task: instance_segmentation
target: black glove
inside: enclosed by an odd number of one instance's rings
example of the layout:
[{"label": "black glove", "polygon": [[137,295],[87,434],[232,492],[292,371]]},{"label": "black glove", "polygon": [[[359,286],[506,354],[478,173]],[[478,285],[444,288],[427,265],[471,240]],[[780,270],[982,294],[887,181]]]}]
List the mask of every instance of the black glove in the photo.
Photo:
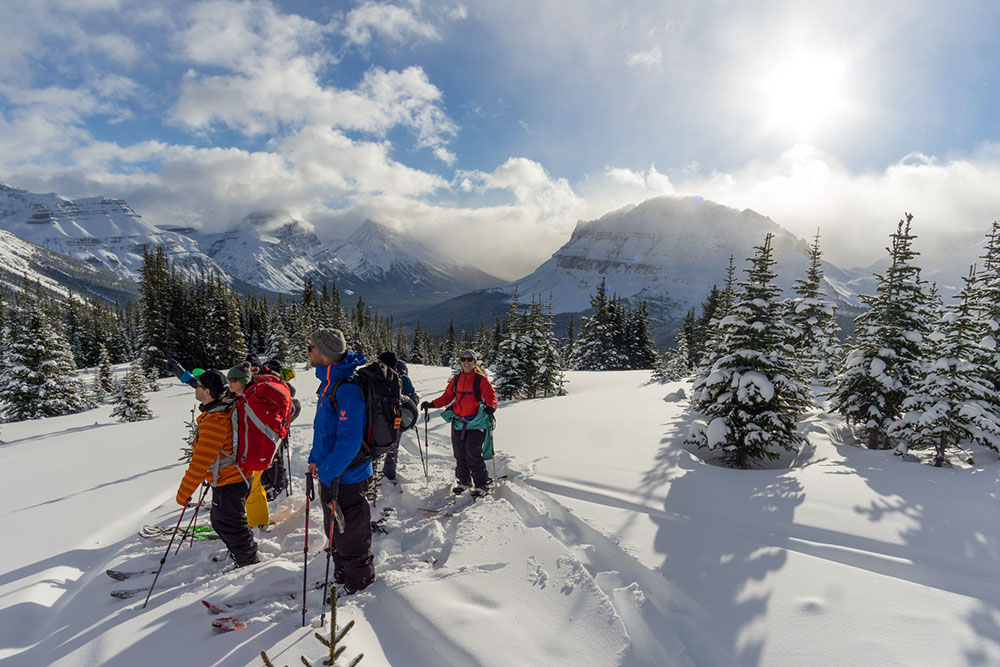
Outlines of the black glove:
[{"label": "black glove", "polygon": [[166,367],[169,372],[179,378],[184,374],[185,370],[175,359],[170,359],[166,361]]},{"label": "black glove", "polygon": [[491,406],[487,406],[483,409],[488,416],[493,417],[495,412],[495,408]]},{"label": "black glove", "polygon": [[421,409],[426,411],[434,407],[432,403],[428,401],[425,401],[421,403]]}]

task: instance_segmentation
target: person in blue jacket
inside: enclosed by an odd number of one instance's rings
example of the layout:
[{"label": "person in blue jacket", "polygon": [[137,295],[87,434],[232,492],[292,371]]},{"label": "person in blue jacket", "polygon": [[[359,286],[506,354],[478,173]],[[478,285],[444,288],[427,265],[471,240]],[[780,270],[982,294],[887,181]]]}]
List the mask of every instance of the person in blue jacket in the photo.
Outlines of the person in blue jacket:
[{"label": "person in blue jacket", "polygon": [[[311,334],[307,349],[310,365],[314,367],[320,383],[312,446],[308,461],[308,471],[320,482],[320,496],[324,517],[324,529],[329,540],[332,531],[332,542],[335,580],[345,594],[351,594],[367,587],[375,578],[371,545],[371,513],[366,493],[373,470],[370,460],[361,454],[362,439],[366,423],[365,403],[360,388],[356,384],[344,383],[335,391],[336,415],[331,395],[338,380],[353,376],[356,368],[367,363],[363,354],[347,351],[343,333],[336,329],[318,329]],[[331,521],[342,512],[342,526],[332,527]],[[334,512],[334,501],[341,512]]]}]

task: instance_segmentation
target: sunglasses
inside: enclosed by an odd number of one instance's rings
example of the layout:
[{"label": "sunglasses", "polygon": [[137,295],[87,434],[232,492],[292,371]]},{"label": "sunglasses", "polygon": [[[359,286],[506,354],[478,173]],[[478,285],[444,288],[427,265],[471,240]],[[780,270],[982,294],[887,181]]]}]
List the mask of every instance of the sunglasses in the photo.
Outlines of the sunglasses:
[{"label": "sunglasses", "polygon": [[474,362],[474,359],[470,357],[462,357],[464,358],[460,358],[460,361],[464,363],[470,363]]},{"label": "sunglasses", "polygon": [[311,342],[306,345],[307,351],[311,351],[310,352],[315,349],[315,347]]}]

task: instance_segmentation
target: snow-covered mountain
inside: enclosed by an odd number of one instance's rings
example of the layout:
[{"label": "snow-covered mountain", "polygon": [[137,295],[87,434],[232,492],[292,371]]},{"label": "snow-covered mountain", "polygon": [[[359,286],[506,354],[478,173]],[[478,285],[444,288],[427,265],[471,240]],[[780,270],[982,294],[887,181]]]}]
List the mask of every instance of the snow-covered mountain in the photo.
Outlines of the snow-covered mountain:
[{"label": "snow-covered mountain", "polygon": [[431,304],[476,289],[498,285],[500,280],[475,268],[447,258],[431,250],[414,239],[368,219],[347,238],[324,243],[300,222],[290,221],[277,226],[265,216],[255,216],[248,219],[239,227],[220,234],[207,235],[191,233],[208,255],[238,282],[273,292],[295,294],[300,293],[304,278],[311,278],[316,284],[335,283],[349,301],[358,296],[378,310]]},{"label": "snow-covered mountain", "polygon": [[101,197],[93,197],[69,200],[52,193],[38,195],[0,183],[0,227],[23,239],[116,273],[126,280],[138,281],[141,271],[144,248],[162,247],[176,268],[187,275],[194,276],[202,271],[222,273],[219,268],[199,247],[194,240],[180,233],[164,230],[144,221],[124,200]]},{"label": "snow-covered mountain", "polygon": [[[659,197],[608,214],[597,220],[579,223],[569,241],[533,273],[504,287],[509,292],[516,285],[522,294],[552,292],[556,312],[578,312],[589,308],[589,299],[602,277],[606,277],[609,290],[624,298],[638,298],[675,304],[682,312],[701,303],[713,285],[721,286],[730,254],[734,257],[738,281],[743,279],[747,258],[753,255],[753,247],[762,243],[767,233],[774,234],[773,245],[779,284],[788,292],[795,280],[803,277],[808,264],[808,245],[767,217],[748,209],[740,211],[697,197]],[[858,303],[851,282],[860,276],[823,261],[827,293],[848,306]]]},{"label": "snow-covered mountain", "polygon": [[123,279],[136,282],[140,274],[144,247],[162,246],[175,267],[190,276],[215,272],[244,291],[286,295],[299,294],[307,277],[317,284],[336,283],[350,302],[359,297],[376,309],[386,312],[432,304],[472,290],[495,286],[502,281],[471,266],[440,255],[412,238],[368,219],[349,237],[324,243],[305,224],[293,220],[281,222],[268,215],[253,215],[225,233],[206,234],[191,228],[161,228],[148,223],[123,200],[101,197],[68,200],[53,193],[39,194],[0,184],[0,228],[34,243],[118,274]]},{"label": "snow-covered mountain", "polygon": [[[659,343],[666,345],[686,311],[701,304],[714,285],[723,286],[730,255],[734,258],[738,280],[743,280],[754,246],[761,244],[768,232],[774,235],[773,244],[778,282],[789,295],[796,279],[803,278],[809,262],[808,245],[769,218],[748,209],[741,211],[697,197],[659,197],[609,213],[596,220],[579,223],[567,243],[530,275],[500,287],[446,302],[416,315],[434,329],[454,318],[456,327],[474,328],[481,317],[489,322],[504,309],[516,287],[525,301],[531,294],[551,296],[555,313],[579,313],[590,308],[589,300],[604,277],[609,291],[625,299],[645,299],[649,305]],[[823,261],[827,295],[844,306],[858,306],[857,288],[864,275]],[[469,314],[471,304],[483,304],[479,310]]]},{"label": "snow-covered mountain", "polygon": [[267,216],[250,216],[240,226],[218,234],[201,234],[190,231],[190,236],[197,240],[208,256],[237,281],[276,293],[297,294],[301,292],[305,278],[310,277],[318,284],[342,279],[347,273],[346,268],[314,234],[296,221],[290,221],[273,229]]},{"label": "snow-covered mountain", "polygon": [[18,292],[26,279],[30,283],[38,283],[43,290],[59,298],[67,296],[71,291],[83,296],[100,298],[121,303],[138,298],[138,293],[135,282],[126,281],[110,271],[99,268],[70,256],[50,250],[25,240],[9,232],[0,230],[0,291]]}]

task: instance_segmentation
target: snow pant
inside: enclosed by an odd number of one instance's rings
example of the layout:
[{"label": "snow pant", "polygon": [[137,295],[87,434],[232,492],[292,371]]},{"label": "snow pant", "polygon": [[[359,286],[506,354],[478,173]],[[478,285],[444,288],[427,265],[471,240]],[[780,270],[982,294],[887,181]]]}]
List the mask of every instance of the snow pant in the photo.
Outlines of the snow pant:
[{"label": "snow pant", "polygon": [[320,481],[320,496],[324,519],[323,527],[329,541],[332,515],[331,502],[335,495],[337,504],[343,514],[345,532],[341,533],[334,525],[333,540],[334,581],[345,586],[348,592],[360,591],[374,581],[375,575],[371,550],[371,509],[366,495],[369,479],[360,482],[349,484],[335,484],[329,488]]},{"label": "snow pant", "polygon": [[453,423],[451,435],[453,448],[453,453],[456,460],[455,476],[458,483],[470,487],[470,482],[474,482],[475,486],[482,488],[486,487],[489,481],[489,477],[482,450],[486,434],[486,430],[457,428]]},{"label": "snow pant", "polygon": [[389,479],[395,479],[396,475],[396,467],[399,447],[399,443],[397,441],[385,455],[382,468],[382,474]]},{"label": "snow pant", "polygon": [[220,537],[238,566],[248,565],[258,561],[257,546],[252,532],[247,522],[245,506],[249,490],[248,483],[240,481],[234,483],[213,488],[212,504],[210,518],[213,529]]},{"label": "snow pant", "polygon": [[262,472],[258,471],[253,474],[251,488],[246,500],[246,512],[247,522],[250,527],[266,526],[270,523],[267,497],[262,485],[261,480]]}]

